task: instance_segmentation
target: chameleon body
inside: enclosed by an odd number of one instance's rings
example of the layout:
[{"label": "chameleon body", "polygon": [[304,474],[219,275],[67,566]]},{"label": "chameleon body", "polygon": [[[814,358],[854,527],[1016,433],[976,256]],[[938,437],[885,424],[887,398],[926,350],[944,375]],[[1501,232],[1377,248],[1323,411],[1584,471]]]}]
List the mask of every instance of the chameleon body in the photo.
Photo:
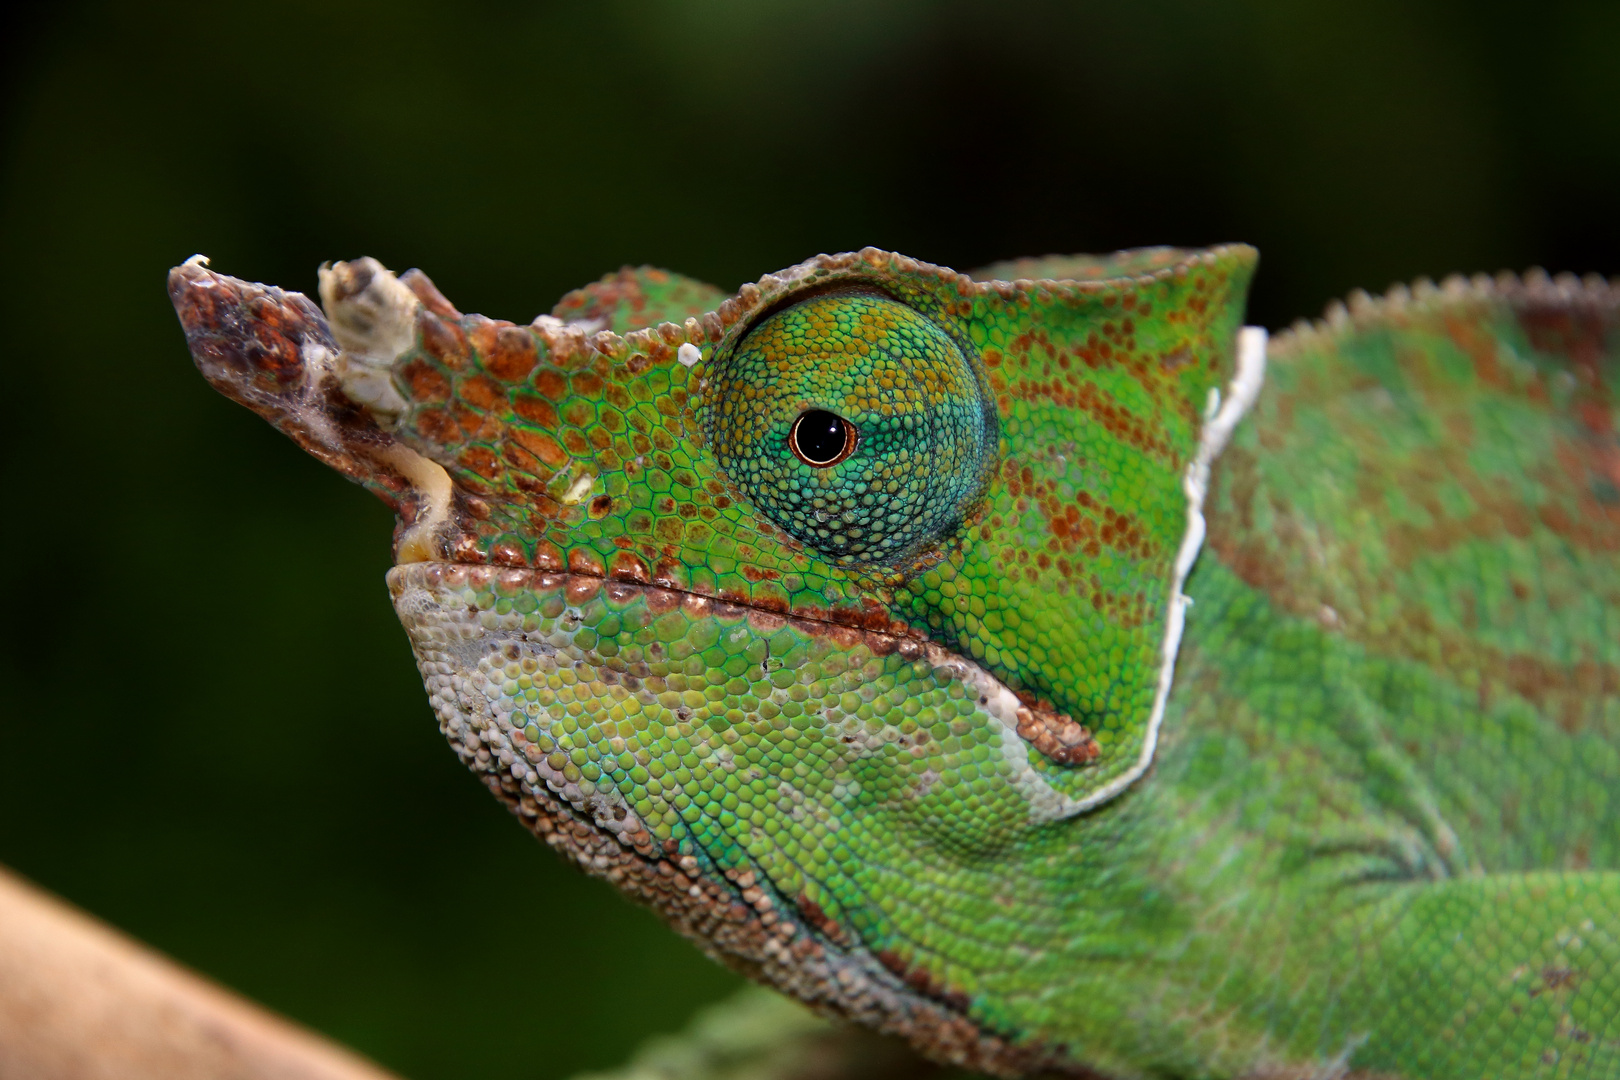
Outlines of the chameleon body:
[{"label": "chameleon body", "polygon": [[[1341,307],[1272,341],[1239,326],[1254,250],[1233,246],[1021,261],[966,275],[875,250],[817,258],[727,295],[662,270],[626,270],[576,292],[528,326],[461,314],[416,270],[398,279],[371,260],[322,269],[323,313],[301,296],[216,275],[196,259],[171,273],[170,290],[203,374],[399,510],[390,590],[444,733],[462,759],[541,839],[649,905],[720,959],[821,1009],[902,1035],[933,1057],[1004,1075],[1049,1071],[1123,1077],[1616,1077],[1620,1071],[1620,450],[1615,431],[1620,292],[1599,279],[1455,279]],[[512,947],[542,947],[515,905]]]}]

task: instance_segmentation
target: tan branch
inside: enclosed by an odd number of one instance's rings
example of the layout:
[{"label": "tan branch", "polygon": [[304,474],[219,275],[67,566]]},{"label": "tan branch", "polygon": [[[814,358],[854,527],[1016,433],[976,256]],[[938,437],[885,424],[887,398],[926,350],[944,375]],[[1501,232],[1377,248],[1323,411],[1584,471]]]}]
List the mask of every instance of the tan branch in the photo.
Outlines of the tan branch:
[{"label": "tan branch", "polygon": [[391,1076],[349,1051],[202,978],[0,869],[0,1080],[391,1080]]}]

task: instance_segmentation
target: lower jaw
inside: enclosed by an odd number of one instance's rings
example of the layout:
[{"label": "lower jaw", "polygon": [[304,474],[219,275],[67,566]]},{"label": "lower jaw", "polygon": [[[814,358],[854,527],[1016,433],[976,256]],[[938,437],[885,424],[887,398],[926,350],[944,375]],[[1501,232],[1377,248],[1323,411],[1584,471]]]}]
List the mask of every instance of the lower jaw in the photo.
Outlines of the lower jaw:
[{"label": "lower jaw", "polygon": [[[548,658],[554,667],[585,666],[574,648],[563,649],[558,631],[574,616],[583,627],[603,611],[636,612],[653,620],[667,616],[767,637],[784,630],[815,639],[819,648],[908,660],[951,671],[963,682],[989,680],[982,670],[928,643],[859,629],[797,618],[652,586],[581,575],[452,563],[410,563],[390,570],[388,584],[415,651],[442,729],[459,756],[533,833],[593,875],[606,878],[632,898],[656,909],[671,925],[727,964],[813,1005],[906,1038],[931,1056],[972,1069],[1009,1075],[1058,1064],[1057,1059],[979,1028],[961,1004],[940,1000],[911,987],[845,927],[816,925],[796,898],[780,893],[750,858],[722,861],[696,843],[684,825],[671,830],[659,815],[641,813],[611,786],[553,767],[556,743],[531,740],[533,725],[501,680],[525,659]],[[621,650],[604,655],[598,643],[579,679],[632,694],[649,692],[655,675],[624,659]],[[587,713],[599,716],[609,711],[607,695],[597,695]]]}]

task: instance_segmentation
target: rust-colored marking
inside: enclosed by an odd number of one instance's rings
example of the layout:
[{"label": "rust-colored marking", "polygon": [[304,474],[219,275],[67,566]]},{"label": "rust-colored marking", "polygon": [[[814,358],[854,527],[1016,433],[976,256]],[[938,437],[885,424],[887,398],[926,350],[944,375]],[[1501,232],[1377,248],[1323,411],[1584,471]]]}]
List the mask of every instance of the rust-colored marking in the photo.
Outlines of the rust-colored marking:
[{"label": "rust-colored marking", "polygon": [[486,371],[497,379],[510,383],[521,381],[527,376],[537,361],[537,350],[532,332],[526,328],[507,326],[497,330],[491,350],[482,357],[482,364]]}]

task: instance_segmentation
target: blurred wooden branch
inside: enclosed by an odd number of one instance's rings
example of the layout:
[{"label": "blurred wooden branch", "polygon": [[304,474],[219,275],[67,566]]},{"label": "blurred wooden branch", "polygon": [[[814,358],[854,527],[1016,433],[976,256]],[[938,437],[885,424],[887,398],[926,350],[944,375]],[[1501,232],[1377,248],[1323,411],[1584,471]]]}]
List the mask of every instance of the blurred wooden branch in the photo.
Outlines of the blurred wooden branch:
[{"label": "blurred wooden branch", "polygon": [[391,1076],[353,1053],[202,978],[0,869],[0,1080],[334,1080],[391,1080]]},{"label": "blurred wooden branch", "polygon": [[[0,868],[0,1080],[398,1080],[355,1054],[187,970]],[[582,1075],[575,1080],[936,1080],[946,1071],[921,1060],[899,1042],[859,1029],[831,1024],[772,991],[751,986],[729,1000],[700,1011],[681,1034],[651,1038],[617,1071]]]}]

